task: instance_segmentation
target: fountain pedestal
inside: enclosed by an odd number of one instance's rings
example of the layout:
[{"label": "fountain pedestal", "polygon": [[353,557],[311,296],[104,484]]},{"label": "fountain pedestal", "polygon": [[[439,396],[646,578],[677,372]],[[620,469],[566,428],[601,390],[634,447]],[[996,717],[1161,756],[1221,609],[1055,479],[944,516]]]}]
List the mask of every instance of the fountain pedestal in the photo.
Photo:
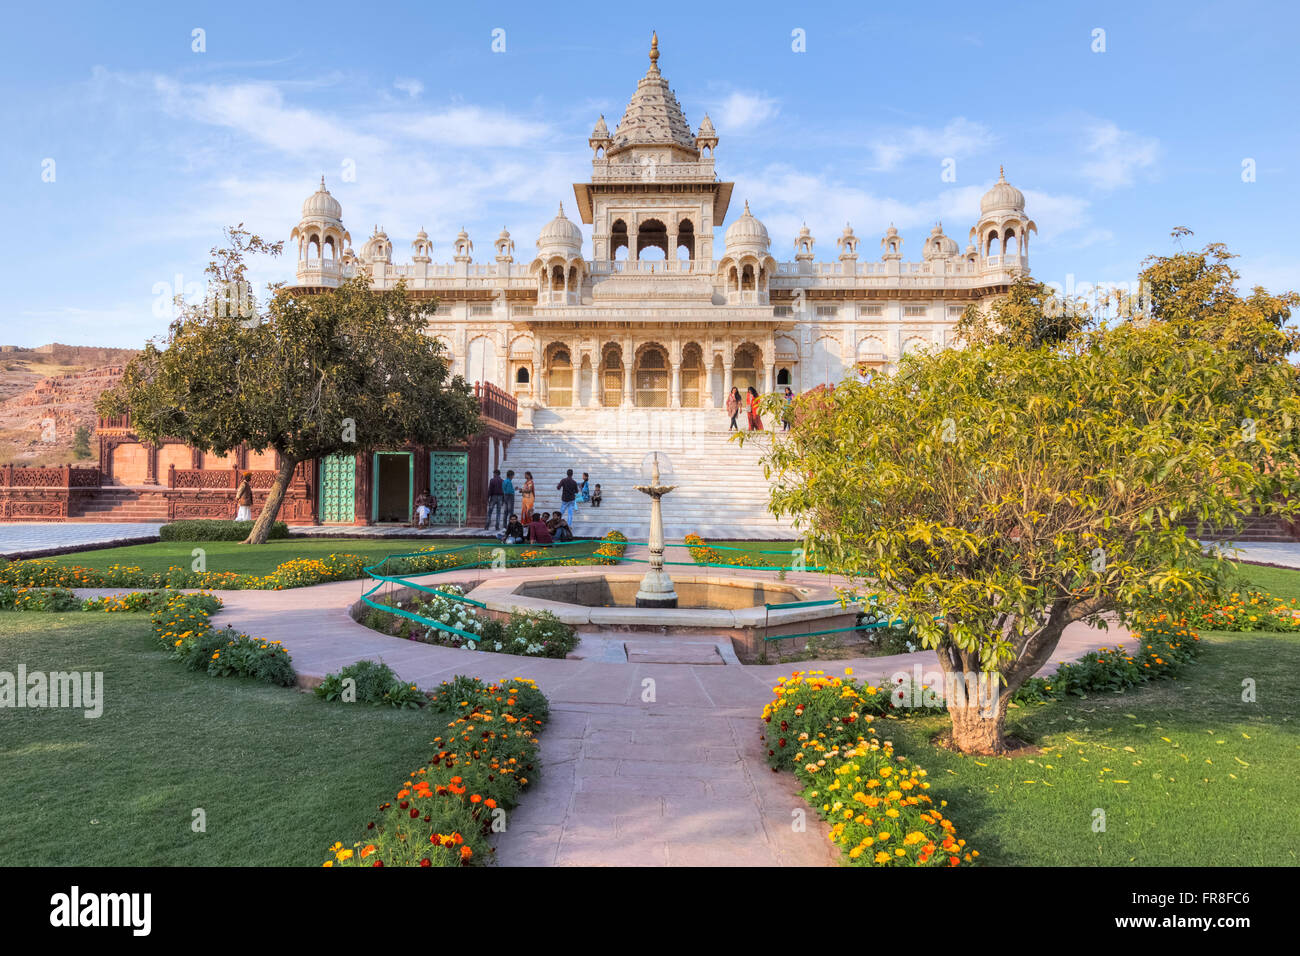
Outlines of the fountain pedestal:
[{"label": "fountain pedestal", "polygon": [[664,543],[661,498],[673,490],[675,486],[660,484],[658,453],[654,454],[650,486],[635,486],[635,490],[647,494],[651,499],[651,515],[648,545],[650,554],[649,562],[650,566],[642,581],[635,598],[635,605],[639,608],[677,608],[678,598],[671,579],[663,567]]}]

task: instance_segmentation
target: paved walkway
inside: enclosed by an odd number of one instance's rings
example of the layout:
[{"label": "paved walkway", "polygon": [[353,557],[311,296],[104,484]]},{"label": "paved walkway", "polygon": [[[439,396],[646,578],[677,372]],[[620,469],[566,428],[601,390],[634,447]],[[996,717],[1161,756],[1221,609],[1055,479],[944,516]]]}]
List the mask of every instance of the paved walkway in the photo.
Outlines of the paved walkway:
[{"label": "paved walkway", "polygon": [[[452,649],[387,637],[353,622],[347,610],[365,590],[361,581],[349,581],[291,590],[219,592],[226,605],[213,622],[286,644],[300,675],[321,676],[361,659],[382,659],[404,678],[429,689],[459,673],[490,681],[513,676],[532,677],[551,701],[552,719],[541,735],[542,775],[512,816],[497,855],[504,865],[705,865],[820,866],[836,861],[825,827],[798,796],[792,774],[773,774],[766,763],[758,717],[777,678],[797,669],[819,669],[841,676],[850,665],[857,676],[883,684],[896,673],[937,672],[932,652],[831,662],[776,665],[630,663],[607,651],[625,642],[654,642],[652,634],[586,633],[580,651],[607,649],[584,660],[536,659]],[[1124,630],[1098,631],[1078,624],[1068,629],[1048,667],[1128,637]],[[476,575],[454,572],[422,578],[426,582],[472,582]],[[554,575],[590,573],[587,567],[545,569]],[[794,811],[805,811],[806,830],[796,830]],[[824,582],[824,576],[790,574],[788,578]],[[83,597],[123,590],[85,589]]]},{"label": "paved walkway", "polygon": [[115,542],[130,543],[134,540],[157,537],[161,523],[131,523],[113,522],[91,523],[35,522],[0,522],[0,556],[51,549],[66,548]]},{"label": "paved walkway", "polygon": [[1300,542],[1244,542],[1240,543],[1226,543],[1221,547],[1227,557],[1237,560],[1295,568],[1300,568]]}]

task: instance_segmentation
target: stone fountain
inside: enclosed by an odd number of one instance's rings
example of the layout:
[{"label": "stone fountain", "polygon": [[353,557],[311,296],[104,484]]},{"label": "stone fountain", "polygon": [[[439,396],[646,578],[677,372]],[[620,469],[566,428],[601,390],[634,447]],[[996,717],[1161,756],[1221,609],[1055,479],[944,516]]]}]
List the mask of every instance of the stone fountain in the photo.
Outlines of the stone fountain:
[{"label": "stone fountain", "polygon": [[663,558],[665,549],[661,503],[662,497],[674,490],[675,485],[661,485],[658,452],[653,452],[650,485],[634,486],[636,490],[651,497],[651,517],[648,543],[649,549],[649,568],[641,582],[640,587],[635,597],[635,606],[639,608],[677,608],[678,598],[672,580],[663,567]]}]

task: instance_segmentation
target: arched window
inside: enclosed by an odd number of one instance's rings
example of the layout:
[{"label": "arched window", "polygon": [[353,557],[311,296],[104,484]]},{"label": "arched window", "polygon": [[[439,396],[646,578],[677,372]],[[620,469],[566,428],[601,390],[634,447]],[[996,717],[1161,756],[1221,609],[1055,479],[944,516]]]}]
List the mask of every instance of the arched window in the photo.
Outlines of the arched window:
[{"label": "arched window", "polygon": [[779,386],[787,386],[791,384],[791,373],[789,367],[781,367],[778,371],[776,384]]},{"label": "arched window", "polygon": [[[610,258],[616,260],[626,260],[629,256],[628,250],[629,244],[628,230],[625,220],[619,219],[611,225],[610,248]],[[620,250],[624,251],[623,255],[619,255]]]},{"label": "arched window", "polygon": [[601,389],[601,404],[605,407],[619,407],[622,403],[623,397],[624,373],[621,348],[613,343],[606,345],[602,352],[600,373]]},{"label": "arched window", "polygon": [[704,387],[703,349],[697,343],[691,342],[683,346],[680,370],[680,403],[682,407],[697,408],[702,406]]},{"label": "arched window", "polygon": [[635,406],[660,408],[667,407],[669,403],[669,377],[666,353],[657,345],[647,345],[638,354],[634,369],[635,393]]},{"label": "arched window", "polygon": [[668,247],[667,229],[663,222],[657,219],[649,219],[639,225],[637,239],[637,257],[642,259],[642,253],[650,249],[658,249],[663,254],[652,258],[659,259],[667,259]]},{"label": "arched window", "polygon": [[516,370],[515,380],[517,384],[528,384],[530,381],[530,376],[528,368],[525,366],[521,366]]},{"label": "arched window", "polygon": [[572,403],[573,370],[569,353],[565,348],[556,348],[550,355],[547,404],[551,407],[569,407]]},{"label": "arched window", "polygon": [[693,224],[690,219],[683,219],[678,223],[677,246],[672,258],[691,260],[696,259],[696,241]]}]

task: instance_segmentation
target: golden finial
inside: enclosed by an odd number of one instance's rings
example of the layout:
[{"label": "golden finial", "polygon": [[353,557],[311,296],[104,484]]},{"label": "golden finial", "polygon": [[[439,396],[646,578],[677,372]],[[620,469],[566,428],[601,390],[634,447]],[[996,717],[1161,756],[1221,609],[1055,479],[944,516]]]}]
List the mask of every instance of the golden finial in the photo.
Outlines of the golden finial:
[{"label": "golden finial", "polygon": [[659,58],[659,54],[657,36],[657,32],[652,32],[652,41],[649,56],[652,69],[657,69],[657,62]]},{"label": "golden finial", "polygon": [[1005,181],[1004,167],[1000,164],[1000,181]]}]

